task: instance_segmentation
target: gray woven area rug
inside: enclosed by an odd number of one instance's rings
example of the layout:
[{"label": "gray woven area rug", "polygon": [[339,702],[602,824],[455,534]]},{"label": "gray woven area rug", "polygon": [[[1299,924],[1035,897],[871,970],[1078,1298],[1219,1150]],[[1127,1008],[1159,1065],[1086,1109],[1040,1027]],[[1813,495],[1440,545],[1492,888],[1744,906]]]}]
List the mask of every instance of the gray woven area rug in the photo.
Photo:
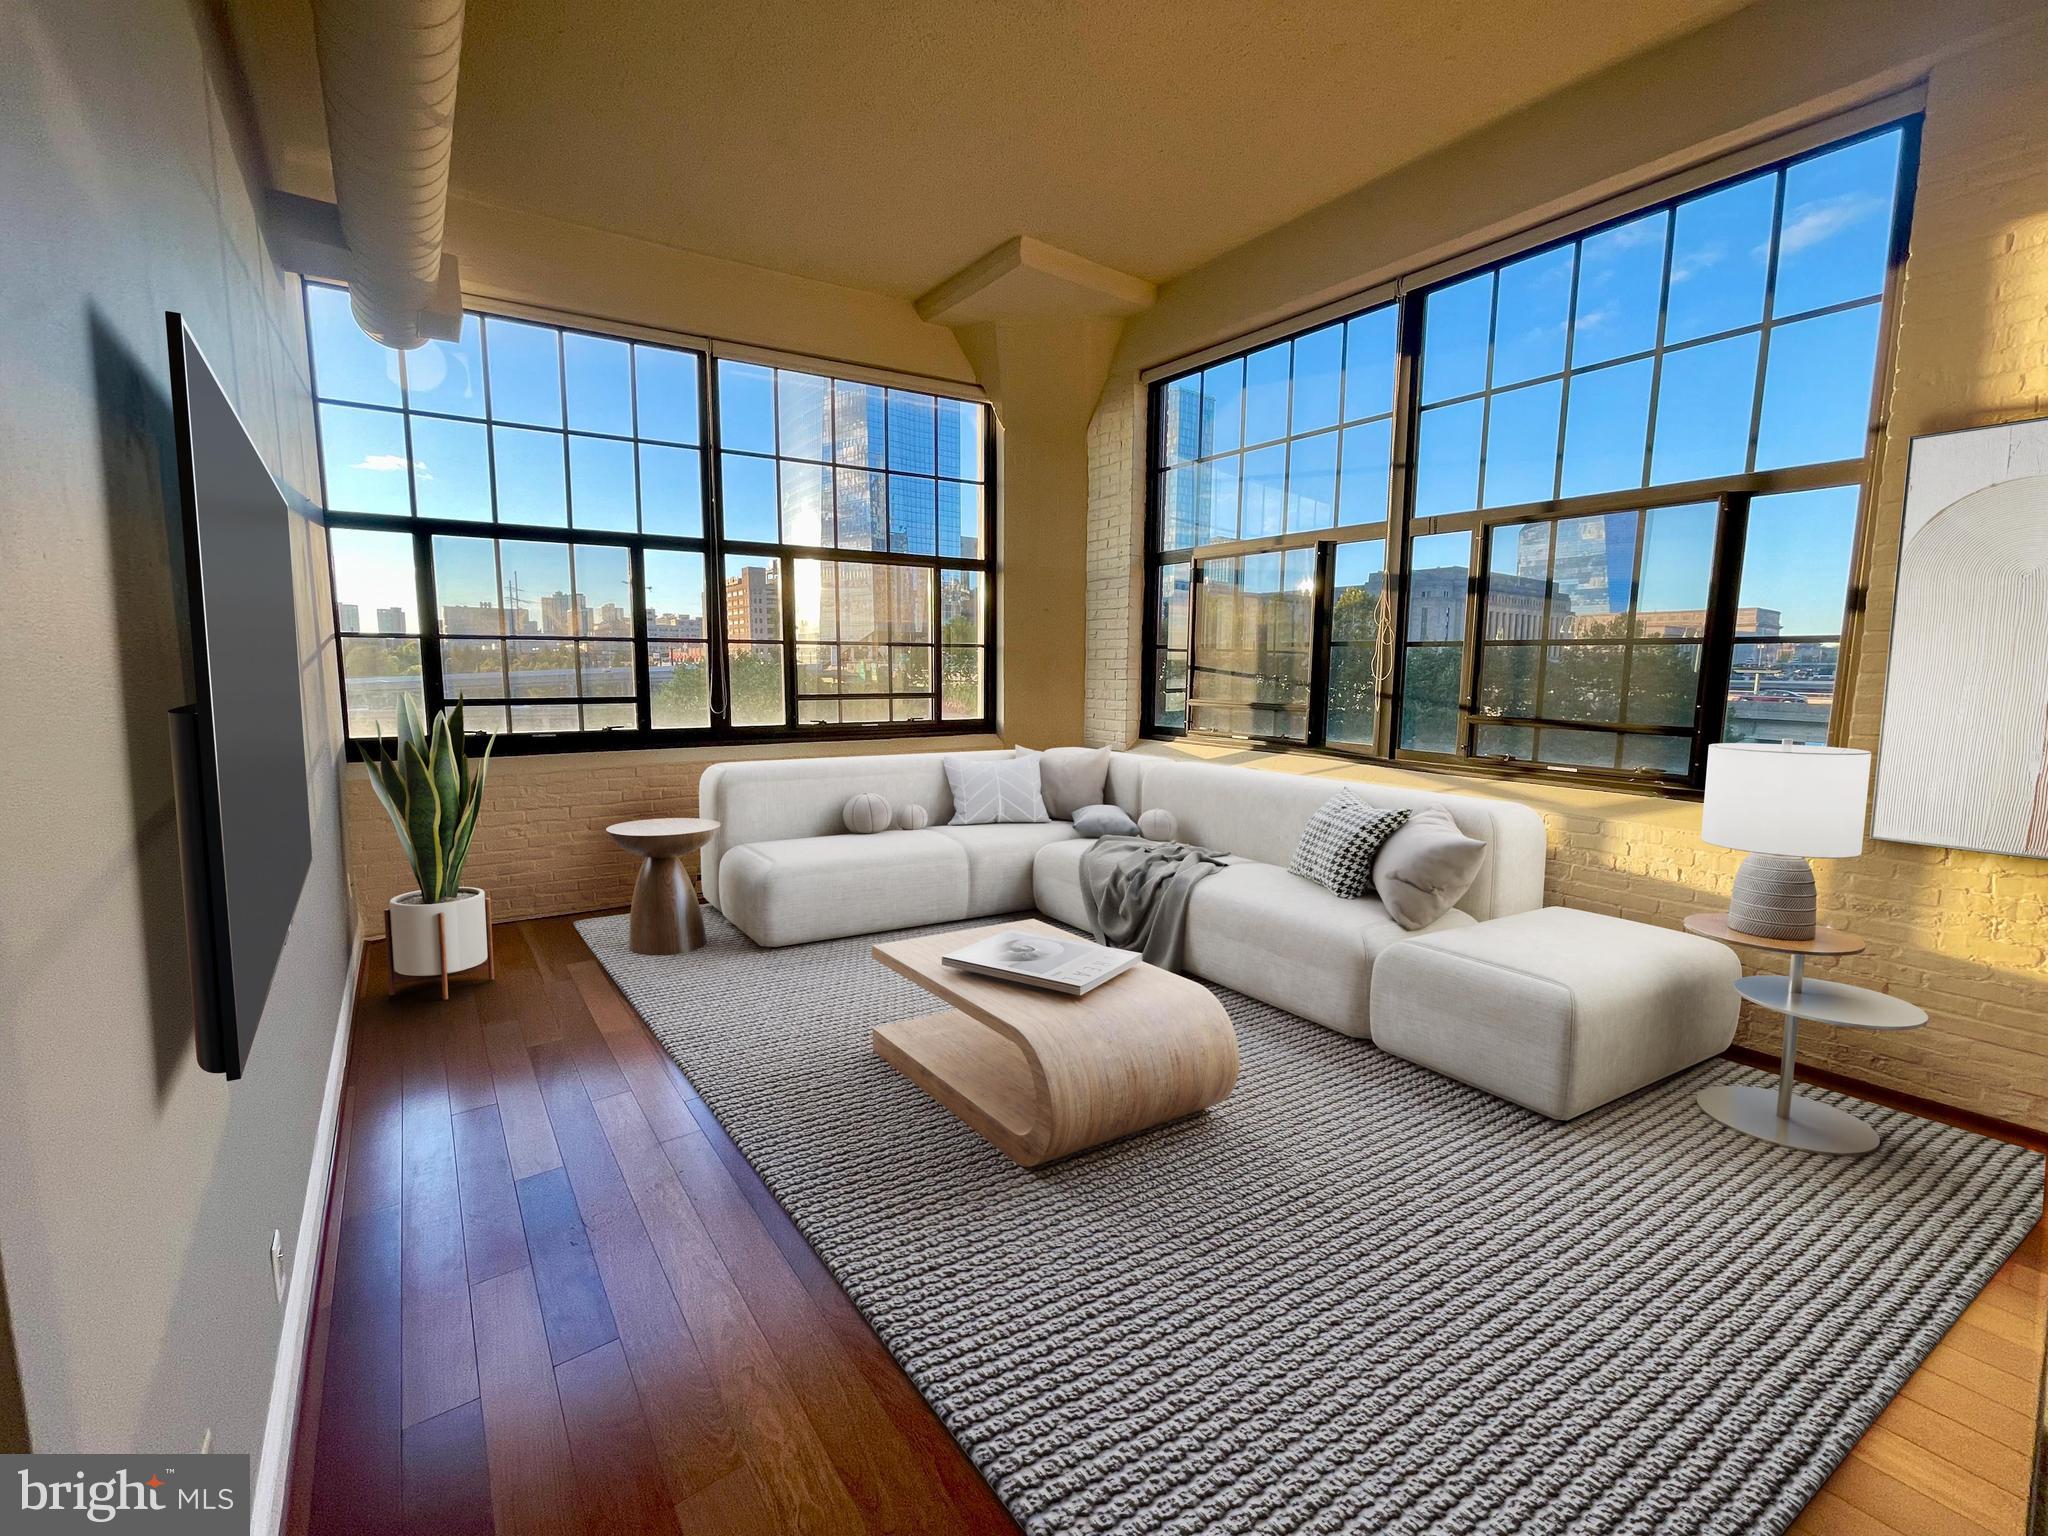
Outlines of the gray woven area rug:
[{"label": "gray woven area rug", "polygon": [[1701,1085],[1763,1076],[1717,1062],[1563,1126],[1251,1000],[1221,992],[1239,1033],[1243,1071],[1233,1096],[1206,1114],[1035,1172],[1015,1167],[868,1051],[873,1024],[934,1011],[931,997],[870,959],[868,938],[762,952],[709,912],[710,947],[672,959],[631,955],[623,916],[577,926],[1011,1512],[1029,1532],[1781,1532],[2041,1213],[2042,1163],[2034,1153],[1897,1112],[1857,1105],[1885,1134],[1878,1154],[1847,1160],[1783,1150],[1719,1126],[1690,1102]]}]

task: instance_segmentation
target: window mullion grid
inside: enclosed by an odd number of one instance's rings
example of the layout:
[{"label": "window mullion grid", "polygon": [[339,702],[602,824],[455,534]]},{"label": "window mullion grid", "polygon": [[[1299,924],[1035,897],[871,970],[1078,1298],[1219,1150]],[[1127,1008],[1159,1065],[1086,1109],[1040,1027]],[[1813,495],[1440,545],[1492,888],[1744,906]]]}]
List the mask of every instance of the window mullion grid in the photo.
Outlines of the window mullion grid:
[{"label": "window mullion grid", "polygon": [[1786,170],[1781,165],[1774,177],[1770,246],[1759,331],[1759,346],[1744,465],[1746,472],[1755,473],[1769,354],[1774,330],[1776,288],[1782,252],[1782,226],[1786,185]]},{"label": "window mullion grid", "polygon": [[1722,497],[1707,600],[1706,623],[1701,648],[1701,694],[1697,712],[1691,779],[1696,787],[1704,783],[1706,746],[1723,738],[1726,722],[1728,681],[1732,665],[1737,609],[1751,498],[1745,493],[1732,493]]},{"label": "window mullion grid", "polygon": [[1424,301],[1420,295],[1409,294],[1398,299],[1394,415],[1390,427],[1390,478],[1388,520],[1383,566],[1383,591],[1389,595],[1394,609],[1386,656],[1379,658],[1379,676],[1384,680],[1375,744],[1381,755],[1392,760],[1400,752],[1409,616],[1408,568],[1413,533],[1414,459],[1419,427],[1420,352]]}]

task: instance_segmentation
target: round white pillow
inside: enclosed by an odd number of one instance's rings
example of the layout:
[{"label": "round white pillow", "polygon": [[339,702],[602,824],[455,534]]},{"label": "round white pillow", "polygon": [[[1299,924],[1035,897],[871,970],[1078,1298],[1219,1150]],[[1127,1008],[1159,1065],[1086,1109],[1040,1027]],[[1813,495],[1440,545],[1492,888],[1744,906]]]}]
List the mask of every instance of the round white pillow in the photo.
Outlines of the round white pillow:
[{"label": "round white pillow", "polygon": [[888,829],[891,823],[891,807],[886,798],[874,792],[864,792],[854,796],[847,801],[843,811],[843,820],[848,832],[860,834],[876,833]]},{"label": "round white pillow", "polygon": [[909,831],[921,830],[929,826],[930,812],[922,805],[911,803],[900,808],[896,815],[895,824],[898,829]]},{"label": "round white pillow", "polygon": [[1141,836],[1150,840],[1163,842],[1176,840],[1178,830],[1177,818],[1168,810],[1156,807],[1143,812],[1138,819],[1138,828]]}]

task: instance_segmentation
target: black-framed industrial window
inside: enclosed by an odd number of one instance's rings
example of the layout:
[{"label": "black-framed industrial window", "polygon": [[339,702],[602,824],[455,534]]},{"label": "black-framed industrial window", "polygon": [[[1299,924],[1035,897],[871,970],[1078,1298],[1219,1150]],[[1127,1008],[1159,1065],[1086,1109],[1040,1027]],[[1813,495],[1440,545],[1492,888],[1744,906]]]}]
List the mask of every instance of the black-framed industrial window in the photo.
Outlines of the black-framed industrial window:
[{"label": "black-framed industrial window", "polygon": [[349,737],[391,734],[403,695],[430,711],[461,698],[472,723],[506,733],[503,750],[556,750],[792,737],[914,734],[986,728],[993,717],[992,618],[993,420],[983,403],[916,389],[497,313],[465,311],[459,339],[400,354],[376,345],[354,326],[345,289],[309,282],[305,298]]},{"label": "black-framed industrial window", "polygon": [[1151,393],[1144,729],[1150,735],[1210,734],[1493,772],[1563,773],[1667,789],[1697,789],[1710,740],[1829,740],[1846,618],[1860,604],[1853,574],[1892,294],[1905,256],[1919,119],[1905,117],[1659,201],[1496,261],[1394,290],[1396,295],[1157,380]]}]

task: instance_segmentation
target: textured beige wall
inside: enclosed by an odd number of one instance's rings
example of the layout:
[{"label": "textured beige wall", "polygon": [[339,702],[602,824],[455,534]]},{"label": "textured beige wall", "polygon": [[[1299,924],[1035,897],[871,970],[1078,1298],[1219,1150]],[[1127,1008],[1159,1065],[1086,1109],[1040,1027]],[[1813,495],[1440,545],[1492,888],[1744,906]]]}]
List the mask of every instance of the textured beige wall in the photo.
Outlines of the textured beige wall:
[{"label": "textured beige wall", "polygon": [[[2048,73],[2048,17],[1945,56],[1931,66],[1918,198],[1867,550],[1869,597],[1848,716],[1848,744],[1876,748],[1909,440],[1916,434],[2048,414]],[[2043,1130],[2048,1120],[2048,863],[1872,841],[1861,858],[1818,865],[1824,918],[1868,938],[1870,953],[1829,965],[1830,976],[1896,993],[1928,1009],[1931,1027],[1894,1036],[1818,1028],[1802,1033],[1804,1058],[1876,1084]],[[1352,765],[1314,755],[1152,746],[1292,772],[1425,783],[1432,787],[1533,802],[1551,832],[1550,901],[1671,925],[1689,911],[1724,908],[1738,855],[1702,844],[1696,803]],[[1138,588],[1115,572],[1134,571],[1142,505],[1129,466],[1142,457],[1129,390],[1114,380],[1094,423],[1090,545],[1091,573],[1089,717],[1090,740],[1126,741],[1136,733],[1139,675],[1121,663],[1135,643]],[[1956,13],[1888,4],[1845,34],[1845,49],[1867,65],[1872,33],[1909,41]],[[1757,79],[1701,75],[1670,98],[1674,114],[1729,93],[1758,101]],[[1814,59],[1754,55],[1785,67],[1781,85],[1806,79]],[[1774,1048],[1776,1025],[1749,1018],[1744,1038]],[[1212,274],[1202,313],[1220,320],[1223,279]],[[1595,82],[1587,98],[1603,112],[1612,107],[1611,82]],[[1254,309],[1272,295],[1259,283],[1244,283],[1238,296]],[[1288,270],[1289,256],[1276,244],[1267,248],[1274,270]],[[1669,125],[1645,119],[1643,131],[1661,141]]]},{"label": "textured beige wall", "polygon": [[[716,761],[755,757],[988,749],[1002,744],[991,735],[887,741],[801,743],[774,747],[681,749],[536,755],[493,759],[485,801],[464,879],[489,891],[494,921],[619,907],[629,903],[637,865],[603,831],[611,823],[642,817],[696,815],[698,782],[704,770]],[[389,820],[376,800],[365,768],[351,764],[344,784],[349,863],[365,933],[381,936],[384,906],[392,896],[417,888]]]},{"label": "textured beige wall", "polygon": [[194,1066],[165,710],[190,698],[174,605],[168,500],[175,500],[164,310],[183,311],[271,467],[302,488],[314,486],[305,358],[294,285],[275,270],[260,238],[236,106],[199,9],[169,0],[19,0],[0,9],[0,337],[0,593],[9,662],[0,672],[0,806],[0,1259],[30,1432],[39,1451],[195,1450],[210,1427],[215,1451],[259,1452],[281,1322],[267,1256],[273,1228],[295,1238],[346,969],[348,918],[339,834],[339,723],[322,538],[299,523],[294,548],[314,856],[246,1076],[233,1085]]}]

